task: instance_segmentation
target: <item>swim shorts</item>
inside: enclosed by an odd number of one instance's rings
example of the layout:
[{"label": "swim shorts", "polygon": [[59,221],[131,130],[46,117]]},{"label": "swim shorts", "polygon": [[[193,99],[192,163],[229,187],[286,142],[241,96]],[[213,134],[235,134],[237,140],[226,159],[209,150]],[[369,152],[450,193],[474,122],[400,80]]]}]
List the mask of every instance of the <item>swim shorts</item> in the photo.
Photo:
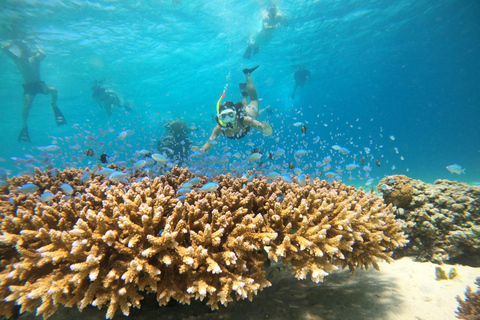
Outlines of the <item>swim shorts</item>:
[{"label": "swim shorts", "polygon": [[47,85],[42,81],[35,81],[37,82],[26,83],[28,84],[23,84],[24,91],[24,95],[29,94],[35,95],[39,93],[43,94],[47,94],[48,93],[47,89],[48,91]]}]

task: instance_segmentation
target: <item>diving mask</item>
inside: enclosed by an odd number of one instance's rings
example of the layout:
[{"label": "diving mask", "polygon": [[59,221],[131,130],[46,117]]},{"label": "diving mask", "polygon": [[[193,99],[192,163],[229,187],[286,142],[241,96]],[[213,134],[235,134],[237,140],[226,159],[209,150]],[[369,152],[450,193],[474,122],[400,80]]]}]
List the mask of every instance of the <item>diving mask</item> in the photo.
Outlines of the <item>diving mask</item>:
[{"label": "diving mask", "polygon": [[219,120],[225,123],[230,123],[234,121],[236,117],[237,112],[233,109],[224,109],[218,116]]}]

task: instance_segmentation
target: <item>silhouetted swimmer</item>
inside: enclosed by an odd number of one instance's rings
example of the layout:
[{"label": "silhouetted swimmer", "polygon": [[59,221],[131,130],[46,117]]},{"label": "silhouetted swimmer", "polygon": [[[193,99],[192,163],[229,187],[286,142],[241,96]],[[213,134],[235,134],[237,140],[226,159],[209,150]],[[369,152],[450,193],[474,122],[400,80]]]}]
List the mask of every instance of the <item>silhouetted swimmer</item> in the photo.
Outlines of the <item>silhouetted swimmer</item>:
[{"label": "silhouetted swimmer", "polygon": [[[57,106],[56,102],[58,95],[57,91],[54,87],[46,85],[40,78],[40,64],[46,55],[41,49],[37,48],[37,52],[33,53],[25,42],[21,40],[13,40],[2,47],[2,49],[14,62],[21,73],[25,83],[23,84],[24,94],[24,103],[22,113],[22,128],[17,141],[31,142],[30,141],[27,122],[30,109],[37,94],[50,94],[52,99],[51,105],[55,116],[55,121],[59,126],[67,123],[63,115]],[[18,55],[17,55],[11,51],[12,46],[18,48]]]},{"label": "silhouetted swimmer", "polygon": [[309,70],[303,65],[301,65],[297,70],[294,75],[295,82],[295,86],[291,96],[292,99],[294,99],[297,88],[298,87],[303,87],[309,79],[311,74]]}]

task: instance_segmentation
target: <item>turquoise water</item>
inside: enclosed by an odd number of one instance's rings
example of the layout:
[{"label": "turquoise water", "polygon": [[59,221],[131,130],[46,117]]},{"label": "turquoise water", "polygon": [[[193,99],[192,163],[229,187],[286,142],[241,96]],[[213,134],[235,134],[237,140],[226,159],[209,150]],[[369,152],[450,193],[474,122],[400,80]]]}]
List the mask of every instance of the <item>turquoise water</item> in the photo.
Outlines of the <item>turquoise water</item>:
[{"label": "turquoise water", "polygon": [[[240,101],[238,83],[245,81],[242,68],[261,65],[252,75],[263,108],[269,106],[277,111],[258,118],[272,124],[275,132],[267,139],[254,130],[242,140],[234,141],[221,137],[205,159],[191,159],[188,165],[207,176],[230,171],[240,174],[251,168],[267,173],[273,171],[296,176],[300,173],[288,168],[288,161],[309,175],[325,178],[323,159],[330,155],[332,170],[345,182],[362,186],[370,179],[373,187],[385,175],[402,174],[429,182],[439,179],[448,179],[472,183],[480,181],[480,18],[480,1],[277,1],[278,10],[289,19],[289,27],[279,27],[269,44],[260,47],[260,51],[249,60],[242,57],[250,36],[256,32],[270,2],[255,1],[57,1],[6,1],[0,5],[0,40],[2,45],[17,37],[43,49],[47,55],[41,66],[42,80],[58,89],[58,105],[69,123],[57,128],[50,106],[50,96],[37,95],[29,117],[30,143],[18,143],[17,138],[21,127],[22,87],[23,79],[11,60],[1,52],[0,103],[0,166],[15,174],[37,167],[54,168],[97,166],[100,153],[109,154],[112,162],[127,161],[128,166],[140,157],[134,152],[143,149],[155,152],[157,140],[166,134],[164,125],[177,117],[198,128],[191,136],[194,145],[203,146],[215,125],[212,121],[217,100],[226,87],[226,100]],[[111,117],[91,98],[93,81],[102,80],[134,109],[131,113],[118,108]],[[293,73],[302,63],[311,71],[311,80],[297,91],[295,99],[290,98],[294,85]],[[361,166],[350,173],[345,167],[349,164],[359,164],[362,157],[372,169],[367,176]],[[264,154],[258,162],[244,162],[254,148],[259,148]],[[457,163],[466,169],[464,175],[451,174],[445,167]],[[61,148],[44,156],[38,147],[56,144]],[[285,149],[285,156],[271,160],[266,154]],[[123,130],[133,130],[134,134],[123,139],[117,139]],[[296,161],[293,154],[301,148],[308,153]],[[348,148],[349,154],[343,154],[331,148],[335,145]],[[97,157],[84,157],[83,152],[91,147]],[[307,132],[303,135],[297,121],[307,125]],[[263,160],[265,169],[258,167]]]}]

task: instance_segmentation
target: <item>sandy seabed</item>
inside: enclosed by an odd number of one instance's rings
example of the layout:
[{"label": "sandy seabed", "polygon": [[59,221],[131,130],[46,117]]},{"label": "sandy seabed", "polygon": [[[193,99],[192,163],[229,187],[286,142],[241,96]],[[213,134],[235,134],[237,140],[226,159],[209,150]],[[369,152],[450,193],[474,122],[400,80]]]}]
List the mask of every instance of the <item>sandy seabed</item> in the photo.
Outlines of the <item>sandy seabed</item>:
[{"label": "sandy seabed", "polygon": [[[191,305],[176,305],[160,307],[154,301],[145,301],[141,310],[133,309],[128,319],[119,313],[114,319],[150,320],[157,319],[285,319],[324,320],[450,320],[456,319],[455,314],[458,304],[455,298],[458,294],[463,298],[467,284],[473,288],[476,277],[480,277],[480,269],[458,265],[443,265],[442,268],[447,272],[454,266],[459,275],[453,280],[437,281],[435,275],[436,264],[416,262],[409,258],[402,258],[390,264],[381,262],[379,271],[373,269],[357,271],[353,276],[346,270],[333,273],[325,278],[323,283],[316,284],[308,280],[297,281],[286,268],[273,268],[268,275],[273,286],[263,290],[252,301],[244,300],[232,303],[215,311],[211,311],[204,303],[192,300]],[[85,320],[98,320],[105,319],[105,310],[101,311],[93,307],[88,307],[81,313],[74,308],[61,308],[49,319],[54,320],[66,319]],[[29,320],[36,318],[31,314],[23,314],[18,319]]]}]

